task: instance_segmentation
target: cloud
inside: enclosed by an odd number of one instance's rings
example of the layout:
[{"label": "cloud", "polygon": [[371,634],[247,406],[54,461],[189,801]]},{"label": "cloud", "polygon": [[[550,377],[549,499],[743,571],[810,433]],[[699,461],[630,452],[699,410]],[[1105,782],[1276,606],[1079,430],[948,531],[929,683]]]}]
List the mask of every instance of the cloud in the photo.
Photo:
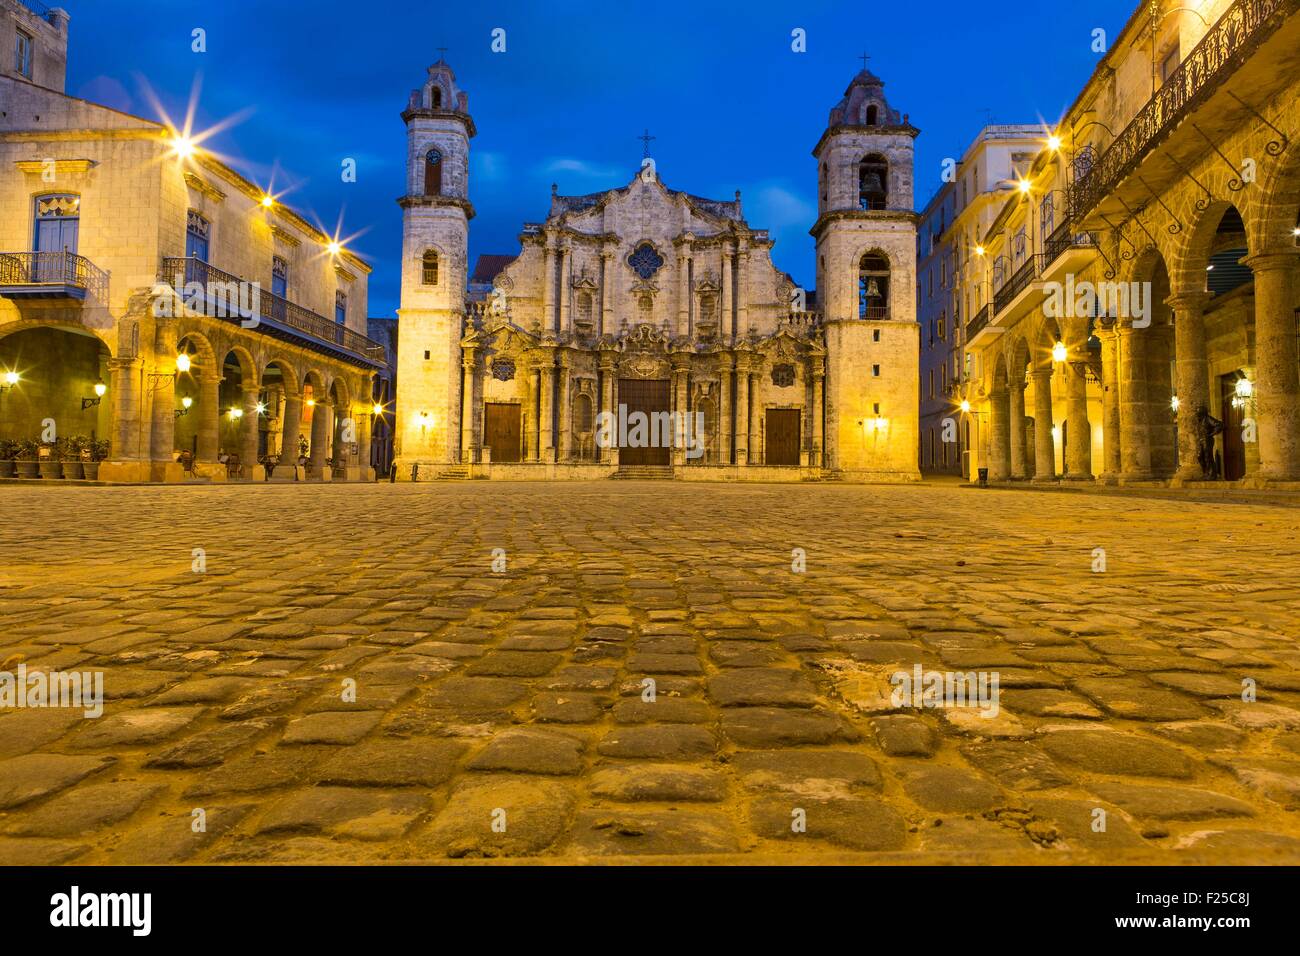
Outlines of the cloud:
[{"label": "cloud", "polygon": [[619,172],[615,167],[597,164],[575,158],[557,158],[552,160],[542,169],[545,174],[568,173],[584,178],[611,180],[619,176]]},{"label": "cloud", "polygon": [[472,174],[481,182],[498,182],[506,179],[508,164],[505,154],[497,152],[473,151],[471,155]]}]

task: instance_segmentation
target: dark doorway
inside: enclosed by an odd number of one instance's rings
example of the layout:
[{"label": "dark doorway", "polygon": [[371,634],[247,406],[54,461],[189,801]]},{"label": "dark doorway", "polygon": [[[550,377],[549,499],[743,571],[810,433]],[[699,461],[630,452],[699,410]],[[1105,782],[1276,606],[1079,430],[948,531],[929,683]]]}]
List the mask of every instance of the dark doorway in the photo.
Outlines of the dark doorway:
[{"label": "dark doorway", "polygon": [[765,465],[798,465],[800,457],[801,422],[802,412],[798,409],[781,409],[769,408],[766,412],[765,453]]},{"label": "dark doorway", "polygon": [[664,414],[670,412],[670,384],[668,380],[651,380],[619,379],[618,404],[625,406],[629,424],[627,436],[619,436],[620,440],[633,435],[632,416],[635,412],[643,412],[647,417],[647,425],[644,432],[648,444],[641,447],[630,447],[620,444],[619,465],[640,466],[666,466],[670,464],[671,449],[670,444],[674,434],[670,420],[666,435],[663,428],[656,425],[655,413],[659,413],[662,421]]},{"label": "dark doorway", "polygon": [[1220,377],[1221,415],[1223,423],[1222,440],[1222,478],[1231,482],[1245,477],[1245,447],[1243,437],[1243,427],[1245,415],[1245,408],[1234,405],[1238,375],[1232,374]]},{"label": "dark doorway", "polygon": [[520,406],[516,404],[494,403],[486,403],[484,407],[484,446],[490,449],[490,461],[508,463],[520,461],[522,448],[521,435],[521,415]]}]

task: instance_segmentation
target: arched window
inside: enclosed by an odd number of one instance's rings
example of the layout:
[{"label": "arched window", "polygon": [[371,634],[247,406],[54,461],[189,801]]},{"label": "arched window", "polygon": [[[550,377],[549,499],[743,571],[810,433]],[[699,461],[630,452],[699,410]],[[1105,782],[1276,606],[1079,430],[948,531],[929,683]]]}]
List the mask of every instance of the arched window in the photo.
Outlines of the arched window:
[{"label": "arched window", "polygon": [[888,186],[888,164],[885,158],[877,154],[872,154],[865,157],[859,165],[859,208],[865,210],[883,210],[887,208]]},{"label": "arched window", "polygon": [[868,105],[866,112],[866,125],[871,126],[876,126],[878,123],[878,109],[876,105]]},{"label": "arched window", "polygon": [[859,274],[859,317],[865,319],[885,319],[889,317],[889,286],[890,272],[888,260],[879,254],[869,253],[861,258]]},{"label": "arched window", "polygon": [[74,194],[42,195],[36,199],[34,233],[34,251],[55,253],[62,252],[77,254],[78,248],[80,197]]},{"label": "arched window", "polygon": [[430,196],[441,194],[442,176],[442,154],[436,149],[432,149],[427,152],[425,159],[424,194]]},{"label": "arched window", "polygon": [[424,254],[422,260],[422,285],[438,285],[438,272],[439,262],[438,253],[434,250],[427,250]]},{"label": "arched window", "polygon": [[430,88],[430,104],[431,108],[437,110],[442,108],[442,90],[436,85]]}]

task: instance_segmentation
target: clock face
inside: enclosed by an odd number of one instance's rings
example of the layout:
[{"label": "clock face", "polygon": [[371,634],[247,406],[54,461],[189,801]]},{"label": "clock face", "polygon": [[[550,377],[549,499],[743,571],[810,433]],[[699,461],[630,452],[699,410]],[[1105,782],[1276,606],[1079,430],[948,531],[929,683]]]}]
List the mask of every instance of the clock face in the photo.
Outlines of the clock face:
[{"label": "clock face", "polygon": [[440,152],[435,149],[428,152],[426,157],[427,161],[430,165],[436,165],[440,164],[442,157]]}]

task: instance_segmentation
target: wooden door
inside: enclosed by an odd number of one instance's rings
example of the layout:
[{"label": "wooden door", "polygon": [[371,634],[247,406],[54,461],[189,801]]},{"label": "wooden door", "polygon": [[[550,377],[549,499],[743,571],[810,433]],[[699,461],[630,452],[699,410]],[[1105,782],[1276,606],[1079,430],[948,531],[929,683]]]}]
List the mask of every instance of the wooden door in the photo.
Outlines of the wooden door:
[{"label": "wooden door", "polygon": [[1243,436],[1244,408],[1234,407],[1233,403],[1236,393],[1237,375],[1221,376],[1221,413],[1223,425],[1222,440],[1222,479],[1234,481],[1245,477],[1245,448]]},{"label": "wooden door", "polygon": [[490,462],[519,462],[521,458],[521,415],[520,406],[516,404],[494,403],[484,403],[484,446],[490,449]]},{"label": "wooden door", "polygon": [[619,465],[640,466],[666,466],[670,464],[671,452],[668,442],[672,440],[673,430],[669,427],[667,437],[657,433],[661,430],[654,428],[654,413],[670,412],[670,381],[664,380],[619,379],[618,404],[625,406],[629,421],[628,436],[620,436],[620,440],[632,435],[631,416],[636,412],[644,413],[648,420],[645,432],[648,443],[658,441],[658,447],[631,447],[620,444]]},{"label": "wooden door", "polygon": [[766,412],[765,445],[765,465],[799,465],[800,461],[801,422],[802,414],[801,409],[784,409],[768,408]]}]

